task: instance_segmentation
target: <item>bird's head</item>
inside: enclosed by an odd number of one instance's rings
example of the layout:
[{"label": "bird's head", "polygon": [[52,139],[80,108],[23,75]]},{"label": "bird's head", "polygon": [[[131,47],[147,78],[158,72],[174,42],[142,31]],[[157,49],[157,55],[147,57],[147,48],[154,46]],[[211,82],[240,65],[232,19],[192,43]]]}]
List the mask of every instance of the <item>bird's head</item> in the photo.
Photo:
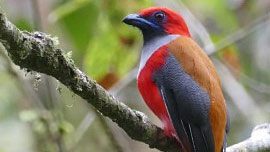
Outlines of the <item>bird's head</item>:
[{"label": "bird's head", "polygon": [[127,16],[123,19],[123,22],[127,24],[132,25],[139,28],[142,32],[145,40],[150,39],[156,36],[163,35],[173,34],[190,37],[190,34],[187,26],[184,20],[181,15],[167,8],[163,7],[152,7],[145,9],[141,10],[138,14],[131,14]]}]

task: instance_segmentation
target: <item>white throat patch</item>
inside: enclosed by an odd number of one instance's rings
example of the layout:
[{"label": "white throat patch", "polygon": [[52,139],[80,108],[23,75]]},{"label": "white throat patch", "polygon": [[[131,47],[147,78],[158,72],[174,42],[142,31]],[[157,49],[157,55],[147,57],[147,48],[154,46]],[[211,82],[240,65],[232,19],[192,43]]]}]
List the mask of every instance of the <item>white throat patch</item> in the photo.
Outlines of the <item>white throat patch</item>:
[{"label": "white throat patch", "polygon": [[141,70],[145,65],[147,61],[152,55],[155,51],[156,51],[161,47],[169,43],[173,40],[181,36],[179,35],[167,35],[163,36],[157,37],[151,40],[145,44],[143,46],[141,53],[140,63],[139,67],[138,76]]}]

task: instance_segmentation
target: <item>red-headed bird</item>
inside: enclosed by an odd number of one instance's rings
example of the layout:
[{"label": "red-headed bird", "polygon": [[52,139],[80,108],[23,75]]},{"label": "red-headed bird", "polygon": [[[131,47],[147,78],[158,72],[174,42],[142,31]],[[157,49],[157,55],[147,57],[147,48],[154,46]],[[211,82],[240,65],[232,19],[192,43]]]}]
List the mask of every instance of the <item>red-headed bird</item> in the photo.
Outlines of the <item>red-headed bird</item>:
[{"label": "red-headed bird", "polygon": [[142,31],[144,42],[141,55],[139,70],[137,81],[139,90],[146,103],[150,108],[159,118],[162,121],[166,135],[176,137],[182,146],[182,150],[189,152],[220,152],[226,149],[226,133],[228,129],[228,121],[225,101],[223,95],[219,78],[213,64],[206,54],[196,43],[191,37],[189,30],[185,22],[181,16],[175,12],[167,8],[159,7],[152,7],[140,11],[139,14],[131,14],[124,18],[123,22],[130,25],[137,27]]}]

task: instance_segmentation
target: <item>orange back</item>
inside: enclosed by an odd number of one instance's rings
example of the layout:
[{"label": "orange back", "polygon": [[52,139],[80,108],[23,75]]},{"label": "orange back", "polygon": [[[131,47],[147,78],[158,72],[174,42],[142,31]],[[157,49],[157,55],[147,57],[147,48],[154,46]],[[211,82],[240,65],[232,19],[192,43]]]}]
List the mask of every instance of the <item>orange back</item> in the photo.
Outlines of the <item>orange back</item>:
[{"label": "orange back", "polygon": [[168,44],[168,49],[176,58],[182,66],[186,73],[190,75],[203,89],[208,92],[211,101],[209,102],[211,103],[209,115],[213,135],[215,144],[215,151],[220,152],[223,145],[224,138],[225,134],[225,128],[227,120],[225,99],[222,92],[220,80],[218,75],[213,64],[205,52],[197,45],[195,41],[188,37],[180,37],[173,41]]}]

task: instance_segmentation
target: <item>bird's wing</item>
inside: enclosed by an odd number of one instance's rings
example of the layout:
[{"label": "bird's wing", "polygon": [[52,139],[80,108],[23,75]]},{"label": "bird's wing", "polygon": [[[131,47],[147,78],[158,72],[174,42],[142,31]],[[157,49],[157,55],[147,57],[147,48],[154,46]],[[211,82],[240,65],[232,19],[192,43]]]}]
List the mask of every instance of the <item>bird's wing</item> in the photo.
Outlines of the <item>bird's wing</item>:
[{"label": "bird's wing", "polygon": [[192,151],[199,152],[216,152],[220,151],[223,144],[223,140],[225,132],[226,114],[226,109],[223,96],[220,85],[220,81],[212,63],[208,57],[192,39],[181,37],[168,44],[168,49],[170,54],[162,70],[156,74],[158,86],[165,102],[168,111],[179,138],[185,141],[188,137],[189,144],[182,143],[185,146],[191,146]]},{"label": "bird's wing", "polygon": [[[194,107],[201,108],[197,105],[187,106],[188,105],[185,106],[179,102],[185,102],[190,99],[184,98],[186,99],[181,100],[177,99],[176,94],[171,89],[171,92],[168,86],[166,87],[160,87],[160,91],[162,92],[163,101],[164,99],[171,120],[175,129],[180,140],[182,145],[183,145],[187,152],[214,152],[212,146],[213,148],[213,142],[212,133],[210,132],[211,128],[208,122],[200,122],[200,118],[206,117],[201,115],[195,120],[193,118],[191,118],[187,115],[191,114],[194,109],[190,107]],[[194,100],[194,97],[193,99],[190,100]]]},{"label": "bird's wing", "polygon": [[222,147],[224,139],[225,133],[226,128],[225,128],[229,121],[228,122],[225,100],[223,96],[220,80],[218,75],[213,64],[207,55],[197,44],[197,43],[190,38],[186,37],[181,37],[172,42],[168,46],[170,51],[175,57],[181,65],[188,75],[189,74],[192,78],[192,79],[196,81],[199,85],[201,87],[208,93],[210,100],[211,105],[209,113],[209,116],[213,134],[215,143],[215,151],[220,151],[220,149],[216,149]]}]

